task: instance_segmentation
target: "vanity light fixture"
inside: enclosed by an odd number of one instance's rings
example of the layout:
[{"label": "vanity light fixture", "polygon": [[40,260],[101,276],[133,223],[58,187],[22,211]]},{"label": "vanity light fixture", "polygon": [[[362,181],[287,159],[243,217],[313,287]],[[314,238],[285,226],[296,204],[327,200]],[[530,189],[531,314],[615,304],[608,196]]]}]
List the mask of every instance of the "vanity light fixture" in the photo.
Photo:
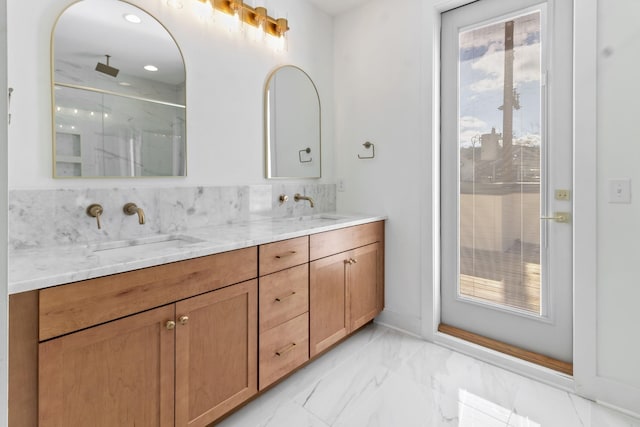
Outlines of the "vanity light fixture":
[{"label": "vanity light fixture", "polygon": [[265,7],[253,7],[244,3],[242,0],[197,0],[200,2],[210,2],[215,10],[234,16],[237,16],[240,21],[253,27],[261,28],[264,33],[280,38],[285,36],[285,34],[289,29],[288,20],[284,18],[274,18],[269,16]]}]

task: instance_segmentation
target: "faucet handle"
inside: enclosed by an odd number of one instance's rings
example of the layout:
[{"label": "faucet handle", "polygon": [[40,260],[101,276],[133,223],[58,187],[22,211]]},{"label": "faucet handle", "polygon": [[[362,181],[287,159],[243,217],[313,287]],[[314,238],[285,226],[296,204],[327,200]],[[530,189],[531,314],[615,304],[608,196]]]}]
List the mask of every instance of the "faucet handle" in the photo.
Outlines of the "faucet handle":
[{"label": "faucet handle", "polygon": [[97,222],[97,226],[99,230],[101,227],[100,217],[103,212],[103,207],[99,204],[91,204],[91,205],[87,207],[86,212],[88,216],[96,218]]}]

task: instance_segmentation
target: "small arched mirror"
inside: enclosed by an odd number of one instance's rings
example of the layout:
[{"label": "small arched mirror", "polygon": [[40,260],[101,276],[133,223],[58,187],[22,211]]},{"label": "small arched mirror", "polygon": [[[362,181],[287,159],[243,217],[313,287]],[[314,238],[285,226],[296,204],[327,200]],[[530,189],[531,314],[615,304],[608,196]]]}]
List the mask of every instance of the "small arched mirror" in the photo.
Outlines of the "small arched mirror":
[{"label": "small arched mirror", "polygon": [[115,0],[83,0],[69,6],[58,19],[52,35],[52,56],[54,136],[54,177],[107,177],[186,176],[186,120],[185,67],[181,52],[173,38],[156,19],[144,11],[126,2]]},{"label": "small arched mirror", "polygon": [[286,65],[275,70],[269,77],[266,85],[265,98],[266,178],[321,178],[321,113],[319,96],[315,85],[306,72],[296,66]]}]

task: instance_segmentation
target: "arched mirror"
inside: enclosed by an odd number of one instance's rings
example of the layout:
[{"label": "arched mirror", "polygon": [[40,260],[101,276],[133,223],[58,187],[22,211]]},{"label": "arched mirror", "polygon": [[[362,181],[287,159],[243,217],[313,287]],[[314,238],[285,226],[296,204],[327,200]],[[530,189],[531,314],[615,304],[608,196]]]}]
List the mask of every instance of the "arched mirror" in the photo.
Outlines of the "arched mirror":
[{"label": "arched mirror", "polygon": [[58,19],[52,35],[52,49],[54,162],[53,169],[54,177],[109,177],[186,176],[186,114],[185,67],[181,52],[173,38],[156,19],[144,11],[126,2],[115,0],[83,0],[69,6]]},{"label": "arched mirror", "polygon": [[286,65],[275,70],[267,79],[265,97],[266,178],[321,178],[321,113],[319,96],[315,85],[309,76],[300,68],[290,65]]}]

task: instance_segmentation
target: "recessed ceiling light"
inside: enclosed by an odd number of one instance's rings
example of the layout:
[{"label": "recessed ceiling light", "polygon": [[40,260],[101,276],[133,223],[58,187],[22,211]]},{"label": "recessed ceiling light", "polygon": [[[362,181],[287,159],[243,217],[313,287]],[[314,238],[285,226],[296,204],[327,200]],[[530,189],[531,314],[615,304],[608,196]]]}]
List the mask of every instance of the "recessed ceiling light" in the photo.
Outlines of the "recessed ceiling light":
[{"label": "recessed ceiling light", "polygon": [[152,65],[147,65],[143,67],[145,68],[144,69],[148,71],[154,72],[158,71],[158,68],[156,66]]},{"label": "recessed ceiling light", "polygon": [[125,20],[131,23],[138,24],[142,22],[141,18],[134,14],[126,14],[122,16]]},{"label": "recessed ceiling light", "polygon": [[124,86],[131,86],[131,84],[127,82],[123,81],[119,83],[119,85]]}]

